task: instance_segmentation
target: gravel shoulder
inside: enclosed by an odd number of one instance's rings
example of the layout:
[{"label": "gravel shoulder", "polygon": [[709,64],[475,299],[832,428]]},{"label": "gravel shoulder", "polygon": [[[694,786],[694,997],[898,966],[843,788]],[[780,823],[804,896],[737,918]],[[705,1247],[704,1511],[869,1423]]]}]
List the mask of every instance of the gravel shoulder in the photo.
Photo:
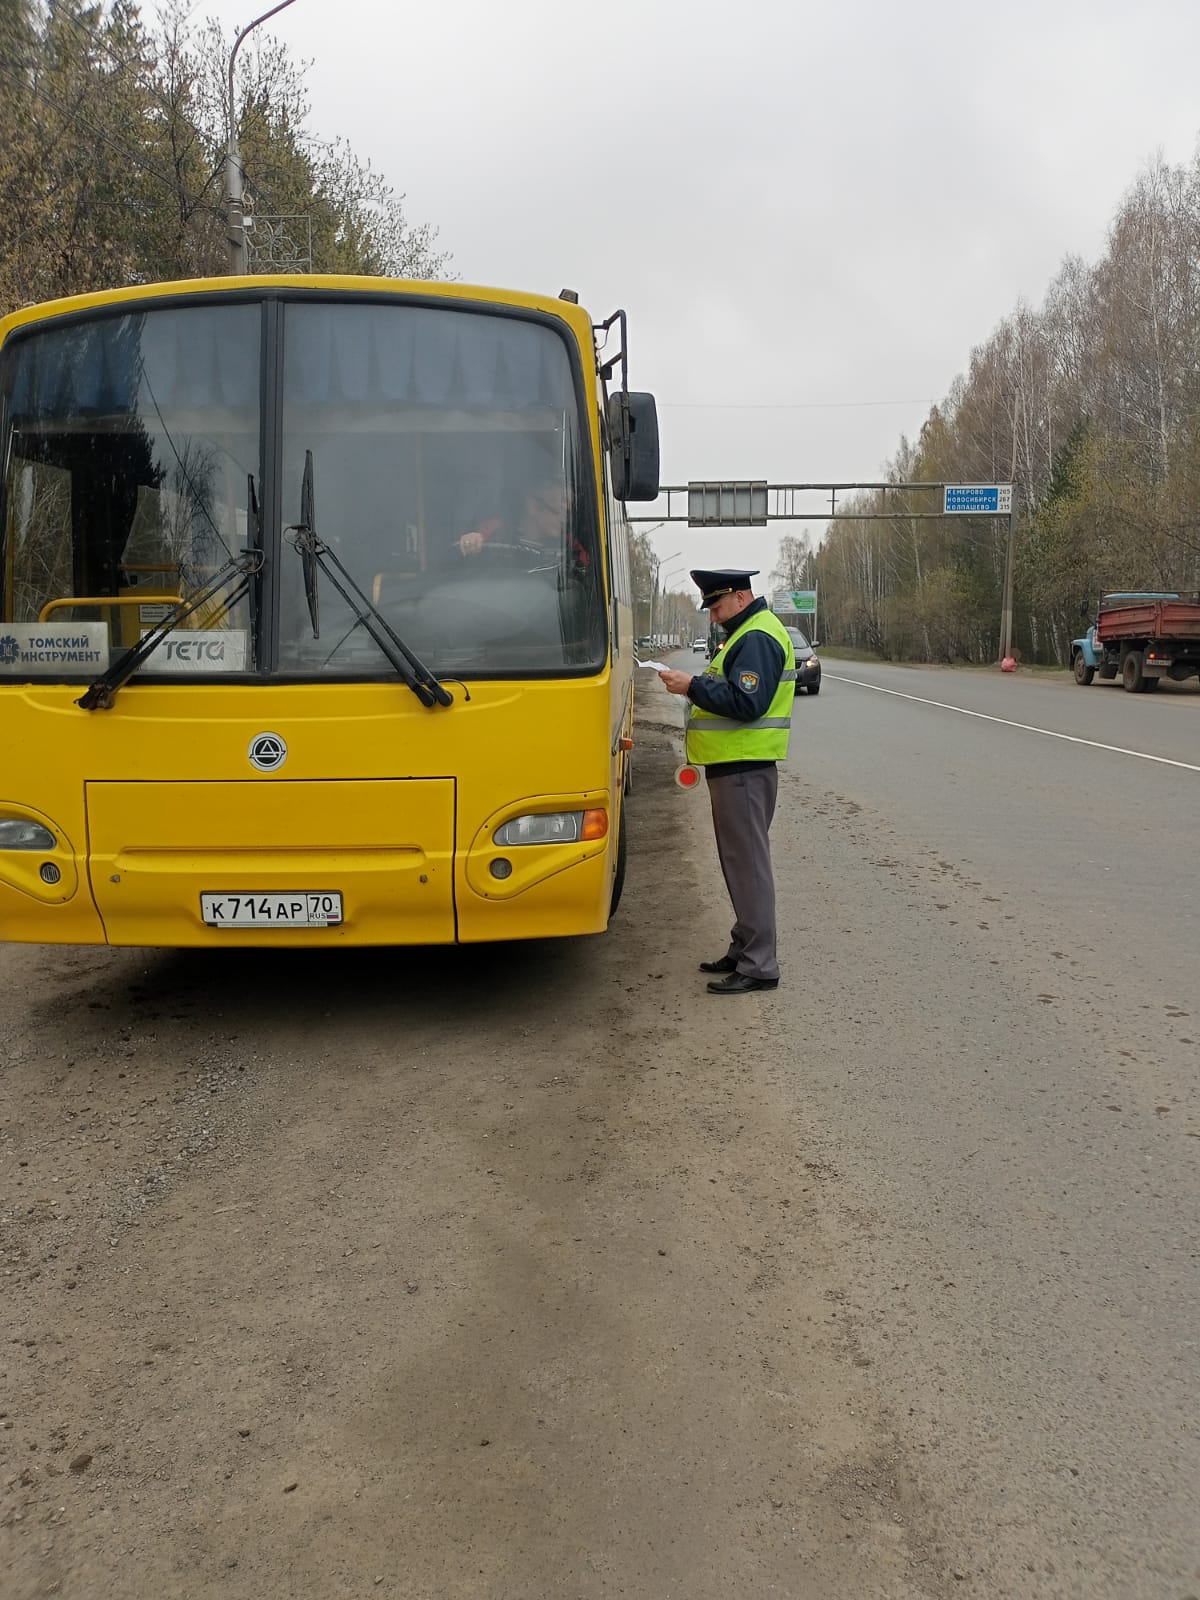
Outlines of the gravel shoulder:
[{"label": "gravel shoulder", "polygon": [[788,990],[729,1003],[705,997],[696,959],[720,951],[727,922],[703,800],[670,784],[678,744],[673,709],[653,684],[641,712],[627,898],[608,936],[562,944],[306,956],[0,948],[0,1562],[6,1599],[389,1595],[421,1600],[764,1595],[932,1600],[958,1590],[956,1551],[898,1434],[897,1409],[859,1336],[846,1250],[848,1221],[826,1198],[830,1160],[806,1107]]}]

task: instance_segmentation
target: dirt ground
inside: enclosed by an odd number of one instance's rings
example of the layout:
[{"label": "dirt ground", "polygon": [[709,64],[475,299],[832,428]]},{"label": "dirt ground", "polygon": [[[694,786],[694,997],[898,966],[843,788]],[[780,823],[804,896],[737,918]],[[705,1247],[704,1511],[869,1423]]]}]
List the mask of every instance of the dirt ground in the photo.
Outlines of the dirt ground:
[{"label": "dirt ground", "polygon": [[956,1590],[955,1559],[891,1429],[889,1402],[855,1336],[838,1221],[827,1214],[789,1041],[787,990],[726,1003],[706,998],[696,959],[721,952],[727,922],[704,801],[670,784],[678,744],[656,701],[640,725],[626,901],[607,936],[551,945],[279,956],[0,948],[0,1587],[6,1600],[386,1596],[401,1600],[794,1597],[936,1597]]}]

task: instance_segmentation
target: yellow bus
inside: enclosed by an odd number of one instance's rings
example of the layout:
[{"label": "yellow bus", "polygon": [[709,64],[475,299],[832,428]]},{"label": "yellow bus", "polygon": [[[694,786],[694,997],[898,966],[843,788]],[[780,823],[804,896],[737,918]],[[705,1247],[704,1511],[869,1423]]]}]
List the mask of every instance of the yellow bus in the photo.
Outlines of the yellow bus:
[{"label": "yellow bus", "polygon": [[25,942],[146,946],[442,944],[592,933],[605,929],[623,882],[633,691],[632,615],[625,501],[657,495],[659,430],[652,396],[629,392],[624,312],[595,326],[569,290],[555,298],[451,284],[336,277],[262,277],[137,286],[24,309],[0,321],[0,939]]}]

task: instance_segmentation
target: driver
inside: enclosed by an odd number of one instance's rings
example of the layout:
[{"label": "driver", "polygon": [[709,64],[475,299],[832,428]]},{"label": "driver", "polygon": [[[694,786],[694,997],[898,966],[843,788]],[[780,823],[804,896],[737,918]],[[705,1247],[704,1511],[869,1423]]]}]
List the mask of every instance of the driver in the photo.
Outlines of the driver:
[{"label": "driver", "polygon": [[[463,557],[477,556],[492,539],[499,545],[521,545],[539,556],[557,558],[564,548],[564,533],[570,522],[573,505],[570,489],[559,479],[548,479],[527,490],[521,513],[515,524],[508,524],[497,518],[490,518],[464,533],[453,542]],[[587,567],[590,563],[588,553],[575,536],[571,535],[571,552],[580,566]]]}]

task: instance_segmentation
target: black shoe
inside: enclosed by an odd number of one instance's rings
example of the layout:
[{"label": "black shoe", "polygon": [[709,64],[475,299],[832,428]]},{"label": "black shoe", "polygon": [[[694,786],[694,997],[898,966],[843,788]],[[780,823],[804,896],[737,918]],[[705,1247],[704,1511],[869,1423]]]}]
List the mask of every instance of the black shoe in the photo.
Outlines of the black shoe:
[{"label": "black shoe", "polygon": [[698,964],[701,972],[723,974],[736,972],[736,960],[728,956],[724,956],[715,961],[704,961]]},{"label": "black shoe", "polygon": [[708,992],[719,995],[743,994],[757,990],[775,990],[778,986],[779,980],[762,979],[734,971],[730,976],[706,984]]}]

